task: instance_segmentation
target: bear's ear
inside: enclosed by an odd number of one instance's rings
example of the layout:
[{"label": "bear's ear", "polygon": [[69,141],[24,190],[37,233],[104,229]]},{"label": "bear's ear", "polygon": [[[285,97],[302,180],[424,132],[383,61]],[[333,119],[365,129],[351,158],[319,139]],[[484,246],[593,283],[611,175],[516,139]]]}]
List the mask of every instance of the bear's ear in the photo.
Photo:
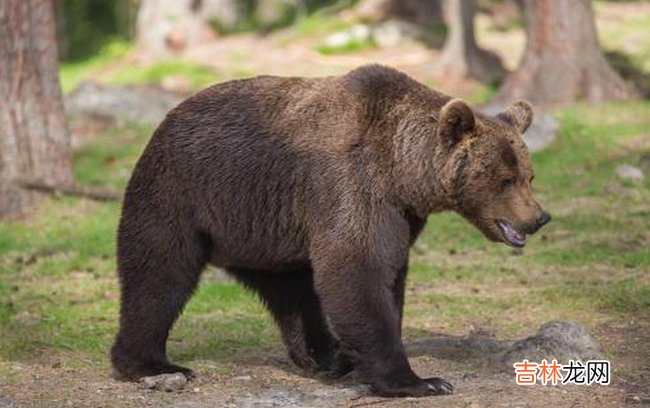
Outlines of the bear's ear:
[{"label": "bear's ear", "polygon": [[503,112],[498,114],[496,117],[512,125],[523,135],[533,121],[533,107],[528,101],[522,100],[514,103]]},{"label": "bear's ear", "polygon": [[443,141],[449,142],[452,146],[461,140],[464,134],[474,129],[476,123],[476,119],[473,111],[465,102],[459,99],[452,99],[443,106],[440,113],[438,133]]}]

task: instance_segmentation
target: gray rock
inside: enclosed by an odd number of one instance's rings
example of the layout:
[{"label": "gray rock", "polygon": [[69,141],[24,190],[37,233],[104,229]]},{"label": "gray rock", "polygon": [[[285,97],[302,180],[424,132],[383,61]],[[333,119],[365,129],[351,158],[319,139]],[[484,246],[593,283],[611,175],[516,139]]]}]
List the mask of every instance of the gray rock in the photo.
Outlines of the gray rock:
[{"label": "gray rock", "polygon": [[356,42],[360,42],[371,41],[380,47],[394,47],[410,40],[417,40],[429,43],[433,41],[431,34],[421,27],[416,24],[401,20],[392,19],[384,22],[378,23],[374,25],[357,24],[346,30],[334,33],[326,38],[324,44],[330,47],[341,48]]},{"label": "gray rock", "polygon": [[625,403],[628,404],[632,405],[636,404],[645,405],[650,405],[650,396],[628,395],[627,395],[625,399]]},{"label": "gray rock", "polygon": [[65,99],[65,110],[68,115],[109,118],[121,122],[130,122],[155,125],[161,122],[169,111],[181,102],[183,98],[181,95],[165,91],[161,89],[149,86],[107,86],[88,81],[82,83],[70,94]]},{"label": "gray rock", "polygon": [[346,30],[335,33],[329,36],[325,40],[325,45],[335,48],[341,48],[354,42],[361,42],[369,40],[371,36],[371,28],[367,25],[361,24],[357,24]]},{"label": "gray rock", "polygon": [[204,282],[220,283],[225,282],[231,282],[235,279],[231,276],[223,269],[212,266],[208,266],[202,274],[201,280]]},{"label": "gray rock", "polygon": [[639,168],[629,165],[620,165],[615,168],[616,173],[622,180],[626,181],[639,182],[643,182],[645,178],[644,174]]},{"label": "gray rock", "polygon": [[0,408],[16,408],[23,407],[24,405],[13,399],[7,397],[1,396],[0,397]]},{"label": "gray rock", "polygon": [[379,24],[372,28],[372,37],[376,44],[381,47],[394,47],[410,40],[425,40],[427,36],[425,30],[421,27],[415,24],[400,20],[389,20]]},{"label": "gray rock", "polygon": [[174,392],[183,389],[187,383],[187,378],[181,373],[174,373],[170,374],[162,374],[154,376],[142,377],[140,381],[144,388],[168,392]]},{"label": "gray rock", "polygon": [[[536,152],[542,150],[548,146],[554,141],[559,128],[559,124],[555,118],[547,113],[535,112],[533,122],[524,135],[524,140],[528,148],[532,152]],[[489,105],[480,109],[485,113],[491,115],[495,115],[504,111],[507,107],[496,105]]]},{"label": "gray rock", "polygon": [[569,360],[580,360],[599,359],[603,358],[602,350],[599,344],[582,325],[565,321],[551,321],[541,326],[536,334],[518,341],[511,345],[500,359],[509,367],[514,363],[526,359],[532,361],[539,362],[543,359],[551,360],[555,359],[560,363],[565,363]]},{"label": "gray rock", "polygon": [[602,358],[602,353],[600,345],[588,332],[584,327],[578,324],[565,321],[551,321],[542,325],[534,335],[525,338],[514,342],[496,339],[492,333],[482,330],[474,330],[466,336],[449,336],[441,335],[408,344],[407,349],[409,355],[429,355],[442,359],[446,359],[466,363],[470,362],[478,366],[492,367],[500,371],[507,371],[512,372],[512,364],[525,359],[539,363],[543,359],[550,361],[555,358],[559,363],[565,363],[569,360],[585,360]]}]

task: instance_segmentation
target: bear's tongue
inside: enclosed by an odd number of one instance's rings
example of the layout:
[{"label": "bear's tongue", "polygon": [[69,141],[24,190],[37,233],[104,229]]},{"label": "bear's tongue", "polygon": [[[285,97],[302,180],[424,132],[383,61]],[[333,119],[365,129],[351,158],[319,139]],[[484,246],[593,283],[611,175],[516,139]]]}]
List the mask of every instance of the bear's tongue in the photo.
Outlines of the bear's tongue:
[{"label": "bear's tongue", "polygon": [[523,247],[526,242],[526,236],[518,232],[513,228],[511,224],[504,220],[499,220],[498,224],[502,232],[503,236],[509,245],[513,246],[518,247]]}]

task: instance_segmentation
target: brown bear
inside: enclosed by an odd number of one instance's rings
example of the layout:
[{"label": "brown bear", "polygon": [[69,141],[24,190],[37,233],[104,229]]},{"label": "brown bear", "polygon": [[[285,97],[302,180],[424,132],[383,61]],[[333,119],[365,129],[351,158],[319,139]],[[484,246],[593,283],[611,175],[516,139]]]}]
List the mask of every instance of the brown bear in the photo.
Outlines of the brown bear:
[{"label": "brown bear", "polygon": [[534,198],[530,187],[534,172],[522,136],[532,119],[531,105],[520,101],[494,117],[479,113],[460,100],[438,93],[393,69],[370,64],[342,76],[311,79],[263,76],[215,85],[187,99],[168,114],[154,134],[135,167],[125,195],[118,234],[118,265],[121,288],[120,329],[111,353],[116,377],[128,380],[164,373],[181,372],[191,378],[192,371],[168,362],[165,345],[170,330],[196,286],[207,263],[222,267],[261,298],[276,320],[291,359],[302,369],[338,377],[352,370],[380,396],[419,396],[452,393],[452,385],[440,378],[421,379],[410,367],[400,335],[409,250],[431,213],[449,210],[458,212],[492,240],[519,247],[550,218]]}]

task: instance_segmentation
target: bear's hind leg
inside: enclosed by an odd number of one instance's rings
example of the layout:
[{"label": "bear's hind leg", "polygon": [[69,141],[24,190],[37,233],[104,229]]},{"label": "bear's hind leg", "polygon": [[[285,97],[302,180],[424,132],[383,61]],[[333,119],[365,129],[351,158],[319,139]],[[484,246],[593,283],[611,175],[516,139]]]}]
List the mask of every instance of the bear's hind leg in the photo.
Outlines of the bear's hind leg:
[{"label": "bear's hind leg", "polygon": [[308,267],[303,270],[280,273],[270,273],[266,271],[255,271],[240,268],[229,270],[233,275],[248,288],[256,292],[270,311],[280,329],[283,341],[292,360],[299,367],[311,373],[318,373],[325,378],[332,379],[342,377],[353,369],[349,359],[338,352],[338,342],[331,333],[324,318],[318,298],[313,287],[312,272]]},{"label": "bear's hind leg", "polygon": [[188,379],[194,375],[190,369],[172,364],[166,358],[166,340],[173,324],[196,287],[201,272],[206,263],[208,247],[205,240],[196,234],[182,229],[177,230],[162,222],[148,225],[147,229],[135,223],[123,228],[126,218],[124,215],[118,238],[118,266],[121,288],[120,329],[111,351],[111,358],[116,378],[133,381],[145,376],[176,372],[182,372]]}]

